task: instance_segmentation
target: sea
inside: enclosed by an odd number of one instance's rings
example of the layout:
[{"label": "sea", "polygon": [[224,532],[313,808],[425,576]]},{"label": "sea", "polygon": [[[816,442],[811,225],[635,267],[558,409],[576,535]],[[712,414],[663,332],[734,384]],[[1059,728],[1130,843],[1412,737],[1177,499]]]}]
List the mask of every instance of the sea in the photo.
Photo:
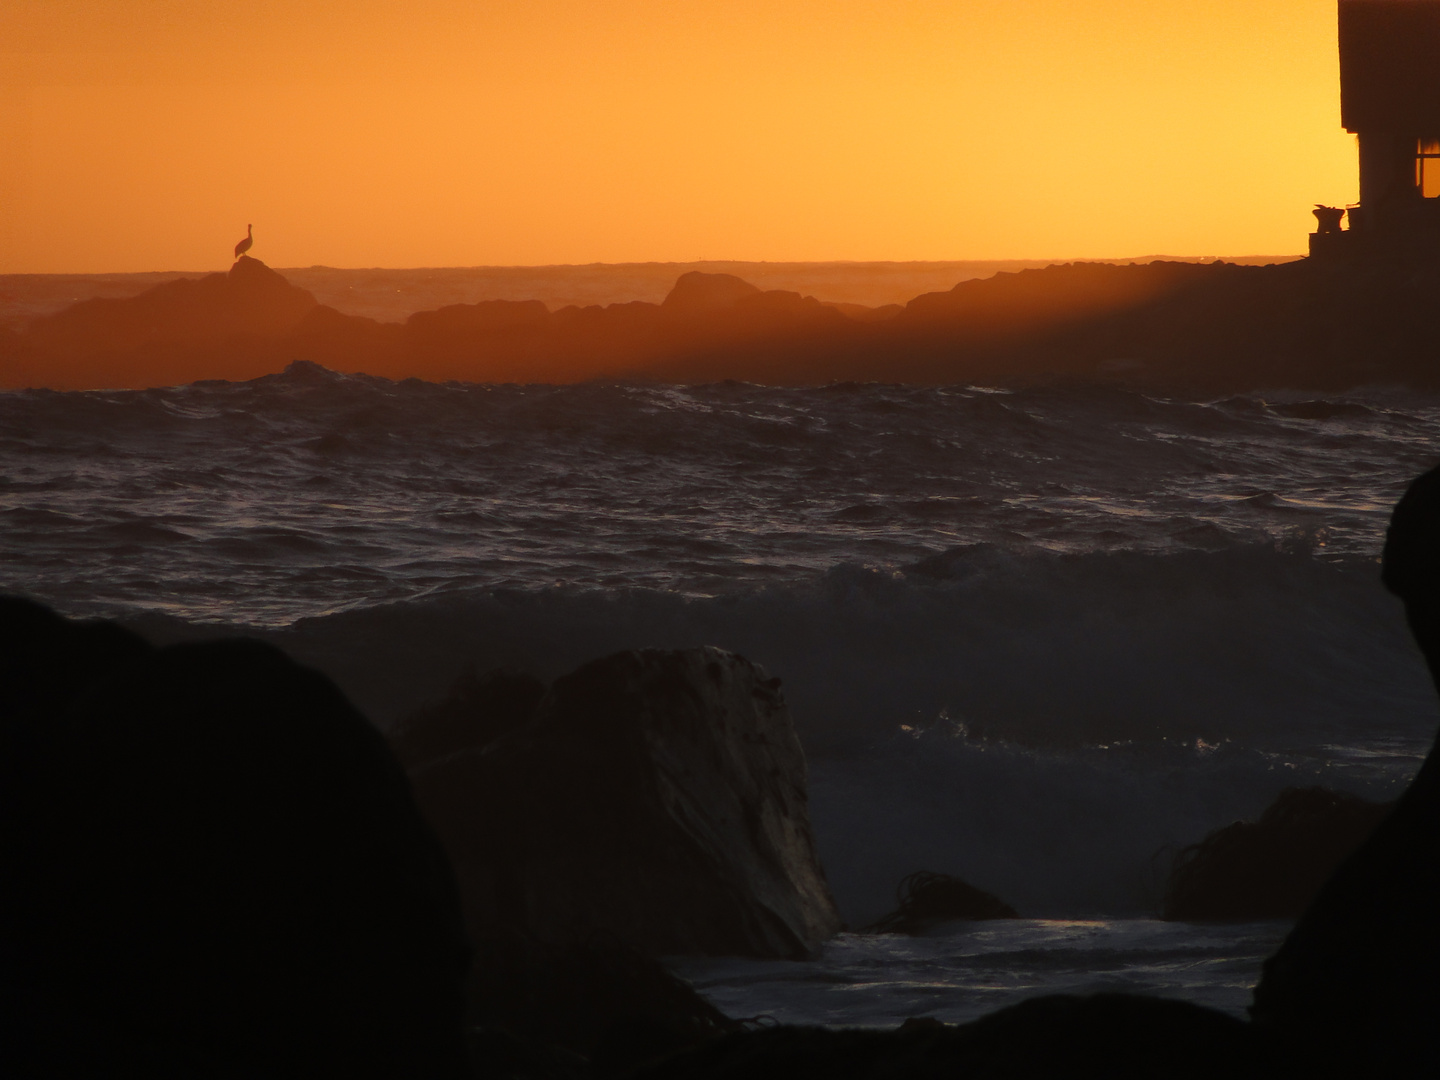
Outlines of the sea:
[{"label": "sea", "polygon": [[[551,678],[620,648],[721,645],[779,675],[809,761],[812,824],[829,881],[850,928],[807,962],[675,957],[671,966],[730,1014],[807,1024],[887,1026],[919,1014],[957,1022],[1038,993],[1121,989],[1186,998],[1242,1015],[1262,962],[1287,932],[1286,924],[1190,925],[1156,920],[1174,853],[1231,821],[1255,818],[1285,787],[1321,785],[1381,800],[1397,796],[1427,753],[1437,724],[1435,693],[1378,569],[1385,524],[1394,501],[1440,452],[1440,397],[1382,385],[1335,395],[1281,390],[1193,400],[1110,383],[924,386],[843,383],[795,388],[600,382],[566,386],[399,382],[301,364],[265,378],[133,391],[0,392],[0,586],[78,616],[116,617],[159,642],[240,633],[264,636],[330,674],[382,728],[440,697],[463,671],[515,665]],[[916,937],[861,932],[895,903],[896,884],[917,869],[956,875],[1014,905],[1021,920],[943,925]]]}]

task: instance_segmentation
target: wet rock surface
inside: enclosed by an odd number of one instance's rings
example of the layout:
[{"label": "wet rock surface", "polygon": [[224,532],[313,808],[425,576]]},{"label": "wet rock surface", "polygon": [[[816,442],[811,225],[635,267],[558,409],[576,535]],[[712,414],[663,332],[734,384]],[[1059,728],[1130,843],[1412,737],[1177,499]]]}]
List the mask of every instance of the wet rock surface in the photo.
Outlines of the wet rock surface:
[{"label": "wet rock surface", "polygon": [[470,933],[479,940],[501,930],[523,931],[548,942],[579,941],[598,932],[647,954],[705,954],[798,957],[807,955],[841,926],[814,849],[807,809],[805,760],[777,684],[758,667],[723,650],[708,648],[675,652],[652,650],[621,653],[586,665],[555,683],[534,720],[489,743],[413,770],[418,798],[447,846],[460,878]]}]

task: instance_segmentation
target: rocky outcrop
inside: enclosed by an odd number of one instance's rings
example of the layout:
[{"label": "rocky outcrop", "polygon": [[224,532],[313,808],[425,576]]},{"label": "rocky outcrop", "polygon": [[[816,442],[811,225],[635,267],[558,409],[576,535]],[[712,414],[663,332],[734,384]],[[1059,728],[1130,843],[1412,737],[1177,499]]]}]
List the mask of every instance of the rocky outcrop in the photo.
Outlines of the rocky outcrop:
[{"label": "rocky outcrop", "polygon": [[[32,322],[9,357],[0,352],[0,387],[45,386],[57,389],[121,388],[167,385],[207,378],[246,379],[280,371],[294,355],[284,344],[317,305],[313,297],[255,259],[242,256],[228,272],[167,281],[130,298],[92,298]],[[328,355],[322,347],[315,358]]]},{"label": "rocky outcrop", "polygon": [[[1440,1075],[1440,1040],[1433,1021],[1440,1009],[1440,845],[1440,758],[1433,749],[1413,782],[1370,837],[1325,884],[1277,953],[1266,963],[1251,1012],[1257,1024],[1284,1041],[1310,1076],[1416,1077]],[[1416,479],[1395,509],[1385,544],[1383,577],[1387,587],[1404,601],[1408,622],[1434,676],[1440,676],[1440,469]]]},{"label": "rocky outcrop", "polygon": [[478,939],[509,928],[555,943],[603,934],[649,954],[721,954],[804,957],[841,926],[815,852],[808,817],[805,760],[777,683],[752,663],[717,648],[624,652],[586,665],[554,683],[535,720],[491,742],[412,771],[421,805],[439,831],[459,875],[471,934]]},{"label": "rocky outcrop", "polygon": [[1332,265],[1307,259],[1268,267],[1155,261],[1144,265],[1068,264],[961,282],[948,292],[919,295],[886,327],[885,344],[899,355],[897,378],[926,382],[979,377],[1113,377],[1188,391],[1236,391],[1277,386],[1335,389],[1392,380],[1433,387],[1440,350],[1427,328],[1440,275],[1440,259],[1419,262]]},{"label": "rocky outcrop", "polygon": [[597,1074],[606,1060],[618,1071],[699,1043],[736,1025],[655,959],[613,942],[549,944],[516,933],[477,941],[476,961],[470,982],[470,1022],[479,1029],[507,1032],[529,1046],[552,1053],[556,1048],[587,1058]]},{"label": "rocky outcrop", "polygon": [[732,308],[741,300],[761,294],[760,288],[732,274],[691,271],[681,275],[660,306],[668,313],[678,315],[710,314]]},{"label": "rocky outcrop", "polygon": [[1322,788],[1286,789],[1256,822],[1237,822],[1217,830],[1178,853],[1170,875],[1162,913],[1163,919],[1187,921],[1237,921],[1298,918],[1336,868],[1371,835],[1393,806]]},{"label": "rocky outcrop", "polygon": [[128,351],[137,347],[220,339],[230,335],[280,336],[295,328],[316,303],[312,295],[292,284],[258,260],[242,255],[228,273],[214,273],[198,279],[183,278],[157,285],[134,297],[121,299],[98,298],[84,301],[30,324],[29,337],[37,346],[65,355]]},{"label": "rocky outcrop", "polygon": [[4,598],[0,603],[0,926],[0,1005],[6,1017],[0,1072],[10,1076],[338,1076],[383,1079],[466,1076],[462,989],[468,960],[454,881],[437,841],[418,813],[403,773],[381,737],[328,680],[258,641],[224,641],[156,648],[109,624],[74,624],[31,602]]},{"label": "rocky outcrop", "polygon": [[953,876],[927,871],[918,871],[902,880],[897,889],[897,908],[865,928],[862,932],[918,934],[942,922],[1019,918],[1016,910],[995,896]]}]

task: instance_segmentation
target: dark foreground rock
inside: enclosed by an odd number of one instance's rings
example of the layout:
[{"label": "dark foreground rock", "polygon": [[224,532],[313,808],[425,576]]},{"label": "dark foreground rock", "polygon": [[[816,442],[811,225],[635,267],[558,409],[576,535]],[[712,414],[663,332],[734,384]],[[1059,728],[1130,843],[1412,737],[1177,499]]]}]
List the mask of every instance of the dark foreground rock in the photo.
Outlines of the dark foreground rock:
[{"label": "dark foreground rock", "polygon": [[157,649],[109,624],[73,624],[26,600],[0,599],[0,1004],[5,1016],[0,1075],[30,1077],[459,1077],[467,1073],[462,1024],[463,981],[468,960],[454,882],[439,845],[414,806],[406,779],[381,737],[328,680],[260,642],[224,641]]},{"label": "dark foreground rock", "polygon": [[420,710],[406,717],[390,737],[392,748],[406,767],[414,767],[437,761],[452,754],[488,745],[506,733],[535,720],[547,688],[539,679],[523,671],[498,669],[481,676],[471,672],[464,673],[455,682],[445,700]]},{"label": "dark foreground rock", "polygon": [[1006,1080],[1103,1077],[1109,1080],[1236,1080],[1282,1076],[1249,1024],[1213,1010],[1182,1002],[1117,994],[1086,996],[1057,995],[1029,1000],[959,1027],[912,1021],[892,1032],[787,1027],[735,1032],[637,1074],[648,1080],[926,1080]]},{"label": "dark foreground rock", "polygon": [[477,940],[510,929],[550,942],[582,941],[598,933],[651,955],[702,954],[803,957],[840,928],[840,919],[816,856],[808,816],[805,760],[776,680],[751,663],[717,648],[622,653],[588,664],[555,683],[534,720],[489,743],[420,767],[412,773],[422,807],[439,831],[460,878],[470,932]]},{"label": "dark foreground rock", "polygon": [[[1440,1009],[1440,861],[1440,758],[1433,750],[1391,814],[1327,882],[1275,956],[1266,963],[1252,1011],[1256,1023],[1289,1041],[1295,1056],[1309,1063],[1315,1075],[1382,1077],[1440,1076],[1440,1038],[1434,1025]],[[1404,602],[1408,622],[1434,676],[1440,679],[1440,469],[1415,480],[1394,511],[1384,551],[1384,582]]]},{"label": "dark foreground rock", "polygon": [[1162,915],[1167,920],[1198,921],[1237,921],[1298,918],[1339,865],[1369,837],[1393,806],[1318,787],[1286,789],[1256,822],[1237,822],[1215,831],[1178,854],[1168,882]]},{"label": "dark foreground rock", "polygon": [[918,871],[902,880],[897,889],[897,908],[865,928],[863,932],[916,934],[944,921],[1019,918],[1016,910],[995,896],[953,876],[927,871]]},{"label": "dark foreground rock", "polygon": [[584,1065],[596,1075],[622,1074],[713,1038],[738,1026],[656,960],[613,942],[546,944],[516,933],[479,941],[469,987],[469,1020],[476,1030],[471,1039],[477,1066],[500,1068],[517,1046],[529,1047],[551,1069]]}]

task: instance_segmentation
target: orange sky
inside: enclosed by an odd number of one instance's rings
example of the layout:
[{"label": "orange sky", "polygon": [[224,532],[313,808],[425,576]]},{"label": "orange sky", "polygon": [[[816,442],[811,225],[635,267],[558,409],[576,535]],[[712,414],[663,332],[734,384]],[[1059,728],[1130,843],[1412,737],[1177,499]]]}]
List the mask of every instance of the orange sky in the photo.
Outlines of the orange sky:
[{"label": "orange sky", "polygon": [[272,265],[409,266],[713,259],[936,259],[1302,252],[1313,203],[1356,199],[1354,140],[1339,129],[1334,0],[342,0],[0,0],[0,273],[224,268],[248,221],[256,225],[255,255]]}]

